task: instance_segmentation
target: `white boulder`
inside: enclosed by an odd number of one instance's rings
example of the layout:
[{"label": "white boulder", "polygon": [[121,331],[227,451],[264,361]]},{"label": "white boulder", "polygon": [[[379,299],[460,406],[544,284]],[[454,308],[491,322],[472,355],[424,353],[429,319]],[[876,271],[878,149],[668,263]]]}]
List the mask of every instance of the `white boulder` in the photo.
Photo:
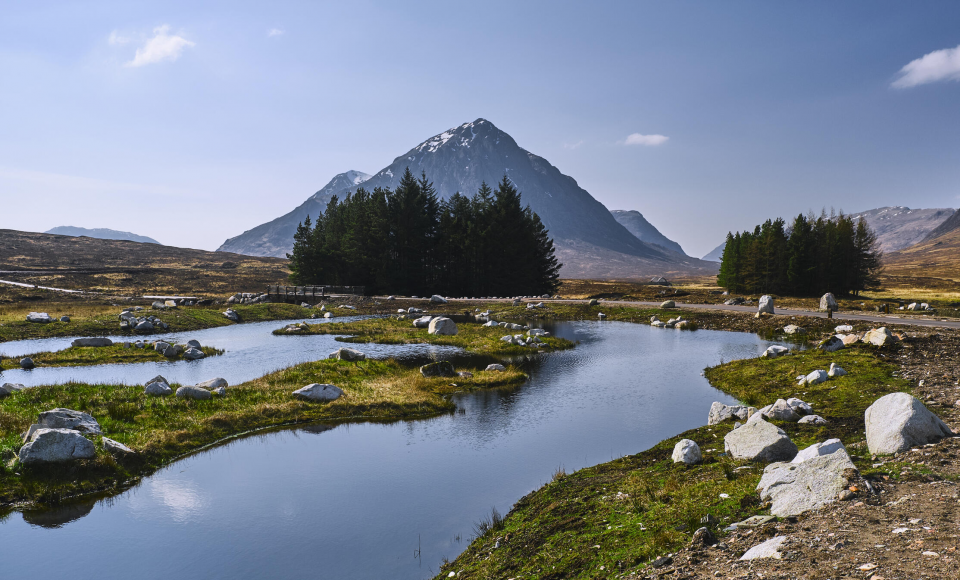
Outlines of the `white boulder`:
[{"label": "white boulder", "polygon": [[358,350],[347,348],[340,348],[328,356],[329,359],[341,360],[351,362],[366,360],[366,355]]},{"label": "white boulder", "polygon": [[26,319],[27,322],[40,323],[50,323],[55,321],[48,313],[44,312],[31,312],[27,314]]},{"label": "white boulder", "polygon": [[840,450],[847,451],[839,439],[834,438],[818,443],[812,445],[800,451],[790,463],[798,463],[821,456],[830,454]]},{"label": "white boulder", "polygon": [[495,364],[489,364],[485,369],[485,371],[495,371],[500,372],[505,371],[505,367],[503,365],[494,363]]},{"label": "white boulder", "polygon": [[794,516],[819,508],[836,500],[838,494],[849,485],[846,475],[857,470],[845,449],[839,448],[830,453],[809,458],[799,463],[775,463],[767,466],[757,488],[762,501],[771,501],[770,514],[780,517]]},{"label": "white boulder", "polygon": [[50,410],[39,413],[38,425],[42,428],[59,429],[67,429],[77,431],[82,433],[101,434],[101,428],[97,421],[90,415],[86,413],[69,409],[61,408]]},{"label": "white boulder", "polygon": [[827,380],[828,376],[826,371],[820,369],[813,371],[799,380],[799,386],[808,385],[814,385],[822,383]]},{"label": "white boulder", "polygon": [[21,447],[18,455],[21,463],[26,464],[63,462],[81,459],[91,459],[95,457],[96,451],[93,443],[74,430],[63,428],[39,428],[34,430],[28,442]]},{"label": "white boulder", "polygon": [[713,402],[708,414],[708,425],[713,425],[721,423],[724,421],[736,419],[743,420],[748,419],[748,408],[740,405],[728,405],[718,402]]},{"label": "white boulder", "polygon": [[102,337],[94,337],[90,338],[81,338],[75,339],[70,346],[77,347],[106,347],[114,345],[111,339]]},{"label": "white boulder", "polygon": [[114,455],[121,455],[119,456],[136,453],[133,450],[125,445],[107,437],[102,437],[102,443],[105,450]]},{"label": "white boulder", "polygon": [[822,311],[838,311],[839,306],[837,301],[833,294],[828,292],[821,297],[820,302],[819,309]]},{"label": "white boulder", "polygon": [[785,536],[777,536],[753,547],[743,554],[740,559],[743,561],[757,559],[768,558],[781,559],[782,555],[780,549],[783,544],[788,538]]},{"label": "white boulder", "polygon": [[218,377],[201,382],[196,384],[197,387],[207,390],[212,391],[216,390],[220,388],[225,388],[229,386],[227,381],[223,378]]},{"label": "white boulder", "polygon": [[876,329],[872,329],[865,333],[860,342],[867,344],[871,344],[875,346],[882,347],[890,344],[896,341],[891,331],[890,331],[885,327],[881,327]]},{"label": "white boulder", "polygon": [[798,424],[804,424],[823,425],[828,424],[826,420],[820,416],[815,414],[813,415],[808,415],[801,418],[798,422]]},{"label": "white boulder", "polygon": [[865,416],[867,443],[871,453],[893,454],[920,445],[936,442],[943,438],[952,436],[953,432],[941,419],[927,409],[918,399],[907,393],[891,393],[880,398],[865,410]]},{"label": "white boulder", "polygon": [[702,456],[701,451],[696,442],[688,439],[683,439],[675,445],[672,455],[672,459],[674,463],[683,463],[688,465],[692,465],[702,461]]},{"label": "white boulder", "polygon": [[783,346],[777,345],[771,345],[761,354],[761,358],[776,358],[785,355],[789,353],[789,348]]},{"label": "white boulder", "polygon": [[724,439],[726,452],[735,459],[770,462],[775,461],[790,461],[796,456],[798,449],[783,430],[765,421],[761,418],[751,417],[746,424],[728,433]]},{"label": "white boulder", "polygon": [[176,390],[176,396],[179,398],[193,399],[198,400],[203,400],[212,398],[211,392],[205,389],[195,386],[182,386]]},{"label": "white boulder", "polygon": [[829,370],[827,372],[828,377],[832,378],[842,376],[849,374],[844,369],[836,365],[836,363],[831,363]]},{"label": "white boulder", "polygon": [[773,296],[765,295],[760,298],[758,306],[758,313],[775,314],[775,309]]},{"label": "white boulder", "polygon": [[341,389],[331,384],[310,384],[293,392],[293,397],[309,401],[332,401],[337,399],[342,396],[343,392]]},{"label": "white boulder", "polygon": [[458,329],[456,324],[452,319],[445,317],[439,317],[431,320],[428,327],[428,334],[452,336],[458,334]]}]

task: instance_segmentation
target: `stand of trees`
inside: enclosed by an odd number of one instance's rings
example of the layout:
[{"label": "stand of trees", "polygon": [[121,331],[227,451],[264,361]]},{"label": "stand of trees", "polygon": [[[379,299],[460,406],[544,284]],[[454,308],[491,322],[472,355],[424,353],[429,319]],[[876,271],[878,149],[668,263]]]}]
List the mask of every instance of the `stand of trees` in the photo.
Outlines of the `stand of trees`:
[{"label": "stand of trees", "polygon": [[299,285],[364,285],[367,292],[427,296],[437,293],[450,296],[506,296],[554,293],[559,285],[560,264],[556,258],[553,241],[536,213],[521,205],[521,194],[505,176],[494,191],[484,183],[472,198],[457,194],[442,202],[425,174],[415,179],[408,167],[395,190],[376,188],[371,193],[362,188],[342,200],[332,198],[323,214],[313,222],[308,218],[298,226],[290,259],[291,281]]},{"label": "stand of trees", "polygon": [[819,218],[798,216],[787,229],[783,219],[769,220],[755,228],[753,232],[728,233],[717,283],[733,292],[799,295],[816,295],[829,292],[840,295],[856,295],[865,290],[879,288],[879,275],[881,271],[881,256],[876,237],[862,218],[855,223],[852,218],[842,214],[828,217],[823,213]]}]

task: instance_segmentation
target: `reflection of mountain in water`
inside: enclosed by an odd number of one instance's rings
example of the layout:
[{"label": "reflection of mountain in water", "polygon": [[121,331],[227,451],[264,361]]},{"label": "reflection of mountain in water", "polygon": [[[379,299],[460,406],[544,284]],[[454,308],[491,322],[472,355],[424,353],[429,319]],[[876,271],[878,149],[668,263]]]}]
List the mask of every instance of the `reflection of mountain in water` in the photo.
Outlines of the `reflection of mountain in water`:
[{"label": "reflection of mountain in water", "polygon": [[95,499],[91,499],[78,502],[60,505],[47,509],[30,510],[22,512],[23,520],[29,524],[46,528],[59,528],[69,523],[77,520],[89,514],[97,502]]}]

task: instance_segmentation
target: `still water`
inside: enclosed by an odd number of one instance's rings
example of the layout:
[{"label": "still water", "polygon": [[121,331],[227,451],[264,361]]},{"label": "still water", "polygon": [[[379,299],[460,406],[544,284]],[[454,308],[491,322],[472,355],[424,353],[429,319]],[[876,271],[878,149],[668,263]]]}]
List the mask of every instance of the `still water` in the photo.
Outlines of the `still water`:
[{"label": "still water", "polygon": [[[432,419],[384,424],[371,423],[292,429],[249,437],[179,461],[116,497],[69,506],[56,512],[12,514],[0,524],[0,574],[3,578],[76,577],[82,571],[100,579],[249,578],[419,579],[434,576],[442,557],[454,559],[472,539],[472,524],[495,507],[503,514],[521,497],[548,481],[558,466],[570,471],[643,450],[663,439],[704,423],[711,402],[733,400],[711,387],[701,375],[702,369],[725,360],[757,356],[770,344],[751,334],[707,331],[684,332],[626,323],[574,322],[552,325],[554,334],[581,342],[576,349],[537,356],[525,363],[532,379],[518,389],[458,395],[455,400],[461,412]],[[314,351],[328,349],[301,337],[273,337],[266,333],[255,347],[269,352],[268,342],[277,341]],[[164,374],[182,379],[175,363]],[[241,335],[255,325],[228,327]],[[360,345],[367,352],[390,353],[370,345]],[[259,368],[288,364],[272,359]],[[252,369],[236,369],[237,377],[248,376]],[[200,340],[226,349],[226,342]]]}]

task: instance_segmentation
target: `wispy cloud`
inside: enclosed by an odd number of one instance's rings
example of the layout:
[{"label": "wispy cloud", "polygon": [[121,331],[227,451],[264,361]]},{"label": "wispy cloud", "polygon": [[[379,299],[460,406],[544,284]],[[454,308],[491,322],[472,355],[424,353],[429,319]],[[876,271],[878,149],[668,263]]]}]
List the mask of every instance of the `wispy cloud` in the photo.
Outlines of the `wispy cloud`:
[{"label": "wispy cloud", "polygon": [[669,137],[658,134],[654,134],[646,135],[638,133],[634,133],[627,136],[626,139],[620,142],[621,144],[629,146],[633,145],[652,146],[658,146],[668,141]]},{"label": "wispy cloud", "polygon": [[137,49],[133,61],[127,62],[125,66],[136,67],[167,61],[174,61],[178,59],[185,48],[194,47],[195,43],[186,39],[181,36],[169,34],[170,26],[163,25],[153,29],[153,36],[145,41],[143,46]]},{"label": "wispy cloud", "polygon": [[267,37],[270,38],[279,36],[283,36],[285,34],[285,30],[284,30],[280,28],[270,28],[267,33]]},{"label": "wispy cloud", "polygon": [[108,38],[108,43],[111,45],[121,45],[129,43],[131,40],[131,38],[122,35],[115,30],[113,30]]},{"label": "wispy cloud", "polygon": [[563,143],[562,146],[565,149],[573,150],[577,149],[583,145],[585,141],[581,140],[580,140],[574,143]]},{"label": "wispy cloud", "polygon": [[938,50],[929,53],[905,65],[899,72],[900,77],[890,85],[895,88],[908,88],[934,82],[950,80],[960,80],[960,44],[956,47]]}]

